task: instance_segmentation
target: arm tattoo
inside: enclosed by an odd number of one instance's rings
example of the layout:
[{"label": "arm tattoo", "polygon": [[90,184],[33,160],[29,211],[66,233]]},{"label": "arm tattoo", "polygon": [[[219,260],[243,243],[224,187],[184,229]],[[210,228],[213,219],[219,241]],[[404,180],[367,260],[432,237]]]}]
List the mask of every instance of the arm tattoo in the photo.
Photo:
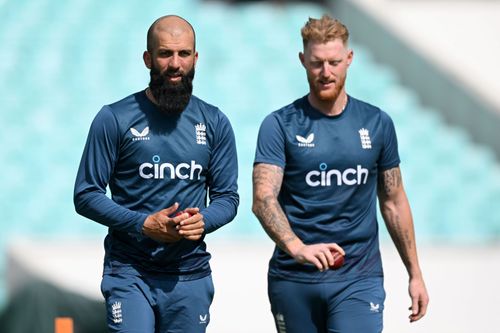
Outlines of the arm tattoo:
[{"label": "arm tattoo", "polygon": [[254,166],[253,177],[253,188],[254,194],[253,211],[266,232],[280,248],[285,249],[285,244],[297,238],[291,229],[290,224],[283,211],[278,201],[278,196],[281,188],[283,177],[283,169],[277,166],[266,164],[258,164]]},{"label": "arm tattoo", "polygon": [[413,234],[409,228],[405,225],[401,219],[401,216],[397,210],[387,210],[386,214],[383,214],[385,219],[388,230],[394,243],[405,263],[409,255],[415,244]]},{"label": "arm tattoo", "polygon": [[388,196],[389,195],[401,186],[402,183],[400,169],[397,167],[379,173],[378,178],[378,191]]},{"label": "arm tattoo", "polygon": [[414,233],[413,228],[413,223],[409,206],[406,196],[402,187],[402,179],[399,166],[379,173],[378,178],[378,191],[381,209],[382,214],[392,239],[405,264],[409,264],[410,259],[415,249]]}]

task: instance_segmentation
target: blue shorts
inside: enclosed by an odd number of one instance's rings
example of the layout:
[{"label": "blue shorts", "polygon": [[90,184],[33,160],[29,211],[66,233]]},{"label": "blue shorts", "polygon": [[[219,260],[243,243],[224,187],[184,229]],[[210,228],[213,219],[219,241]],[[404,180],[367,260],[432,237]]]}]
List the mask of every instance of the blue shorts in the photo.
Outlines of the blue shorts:
[{"label": "blue shorts", "polygon": [[378,333],[383,331],[383,314],[385,295],[382,277],[373,277],[347,281],[328,283],[303,283],[290,281],[269,277],[268,282],[268,294],[277,330],[280,333],[361,333]]},{"label": "blue shorts", "polygon": [[108,328],[110,332],[160,333],[178,333],[183,332],[204,333],[210,320],[209,308],[213,300],[214,290],[212,279],[210,275],[201,279],[186,281],[175,281],[143,276],[109,274],[104,276],[101,284],[101,289],[106,301]]}]

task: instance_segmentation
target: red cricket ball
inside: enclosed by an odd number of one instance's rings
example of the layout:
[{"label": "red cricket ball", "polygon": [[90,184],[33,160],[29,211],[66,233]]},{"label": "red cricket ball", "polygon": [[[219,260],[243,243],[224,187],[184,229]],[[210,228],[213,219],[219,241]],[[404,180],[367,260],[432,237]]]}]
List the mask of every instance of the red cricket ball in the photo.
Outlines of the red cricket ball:
[{"label": "red cricket ball", "polygon": [[181,211],[177,212],[174,216],[176,217],[180,215],[185,213],[188,214],[188,217],[194,216],[192,214],[186,211]]},{"label": "red cricket ball", "polygon": [[334,264],[329,267],[332,269],[337,269],[341,267],[344,263],[344,257],[341,253],[337,251],[332,249],[331,252],[331,253],[333,256],[334,260]]}]

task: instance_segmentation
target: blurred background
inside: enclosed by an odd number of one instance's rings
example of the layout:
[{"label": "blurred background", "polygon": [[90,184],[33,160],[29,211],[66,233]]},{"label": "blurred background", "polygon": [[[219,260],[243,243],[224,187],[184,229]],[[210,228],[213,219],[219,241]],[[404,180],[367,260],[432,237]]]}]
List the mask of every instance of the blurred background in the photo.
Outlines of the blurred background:
[{"label": "blurred background", "polygon": [[147,29],[158,16],[175,13],[189,20],[196,30],[199,55],[193,93],[207,102],[219,106],[232,122],[238,145],[241,205],[236,220],[205,239],[211,252],[216,290],[209,332],[274,332],[266,291],[266,270],[273,246],[251,212],[251,171],[258,128],[265,115],[308,93],[306,77],[297,56],[302,47],[300,29],[310,17],[320,18],[324,12],[341,19],[349,27],[354,60],[348,74],[347,93],[380,107],[393,118],[397,131],[405,186],[412,206],[420,257],[431,298],[428,317],[410,326],[407,322],[407,275],[381,222],[381,239],[387,291],[384,332],[498,332],[492,324],[500,298],[500,163],[500,70],[497,62],[500,57],[500,5],[498,1],[335,0],[327,1],[224,1],[178,0],[161,1],[75,0],[63,2],[52,0],[0,0],[0,152],[1,168],[0,183],[0,332],[54,332],[54,316],[71,316],[75,321],[75,332],[104,332],[104,306],[99,291],[105,227],[75,214],[72,201],[73,184],[90,123],[103,104],[108,104],[146,87],[150,76],[142,61]]}]

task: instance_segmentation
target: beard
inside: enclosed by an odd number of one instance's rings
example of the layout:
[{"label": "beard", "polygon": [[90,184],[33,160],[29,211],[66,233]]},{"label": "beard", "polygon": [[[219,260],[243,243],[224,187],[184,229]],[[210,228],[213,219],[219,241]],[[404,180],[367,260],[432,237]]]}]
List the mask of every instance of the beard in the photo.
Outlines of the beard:
[{"label": "beard", "polygon": [[178,116],[185,110],[191,98],[193,86],[192,82],[194,78],[195,71],[194,67],[186,74],[181,74],[181,81],[177,83],[171,83],[168,79],[170,76],[177,75],[178,71],[167,68],[162,74],[153,64],[150,71],[150,80],[149,87],[152,94],[158,104],[158,109],[164,114],[170,116]]},{"label": "beard", "polygon": [[325,90],[320,89],[315,79],[308,76],[308,80],[311,92],[313,92],[316,97],[320,100],[326,102],[335,102],[343,88],[344,88],[346,77],[345,75],[335,80],[335,85],[333,89]]}]

